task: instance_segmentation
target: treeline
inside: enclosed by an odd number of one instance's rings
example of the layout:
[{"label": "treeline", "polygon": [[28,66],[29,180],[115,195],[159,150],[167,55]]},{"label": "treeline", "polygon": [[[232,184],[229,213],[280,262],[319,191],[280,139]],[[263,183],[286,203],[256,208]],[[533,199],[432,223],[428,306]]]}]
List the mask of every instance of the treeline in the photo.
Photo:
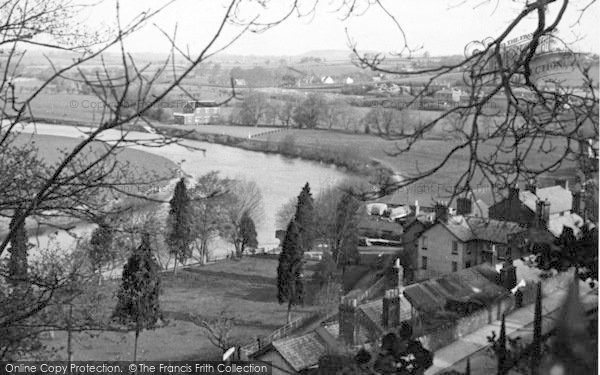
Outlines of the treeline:
[{"label": "treeline", "polygon": [[236,103],[229,117],[229,123],[233,125],[256,126],[263,125],[302,129],[332,129],[343,130],[358,133],[385,135],[401,134],[411,132],[419,125],[413,110],[400,110],[377,105],[369,110],[355,108],[352,104],[345,100],[339,99],[329,99],[324,94],[312,93],[305,96],[289,97],[279,100],[270,98],[267,94],[252,90],[244,99]]}]

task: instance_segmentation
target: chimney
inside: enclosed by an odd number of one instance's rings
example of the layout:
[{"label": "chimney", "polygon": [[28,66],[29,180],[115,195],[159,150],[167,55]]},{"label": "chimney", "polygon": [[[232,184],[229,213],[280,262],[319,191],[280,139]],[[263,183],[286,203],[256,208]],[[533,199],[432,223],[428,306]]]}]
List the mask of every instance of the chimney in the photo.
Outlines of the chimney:
[{"label": "chimney", "polygon": [[472,212],[472,202],[470,198],[463,197],[457,199],[457,215],[461,215],[465,216],[471,214]]},{"label": "chimney", "polygon": [[420,213],[420,208],[418,200],[415,200],[415,216],[418,216]]},{"label": "chimney", "polygon": [[444,204],[440,202],[436,202],[434,208],[436,221],[446,223],[448,219],[448,207]]},{"label": "chimney", "polygon": [[545,225],[547,225],[549,224],[550,212],[550,203],[546,197],[544,204],[542,215],[542,219]]},{"label": "chimney", "polygon": [[400,322],[400,295],[398,289],[391,289],[386,291],[384,297],[382,301],[382,328],[391,328],[399,326]]},{"label": "chimney", "polygon": [[572,193],[574,194],[573,195],[572,212],[578,215],[583,217],[582,213],[583,203],[582,201],[583,191],[576,191]]},{"label": "chimney", "polygon": [[394,266],[393,266],[396,271],[397,281],[397,286],[401,293],[403,291],[404,281],[404,268],[401,264],[400,261],[400,257],[395,260]]},{"label": "chimney", "polygon": [[516,286],[517,282],[516,272],[516,268],[513,264],[512,259],[507,259],[504,263],[502,268],[500,271],[500,282],[503,287],[509,290],[511,290]]},{"label": "chimney", "polygon": [[339,306],[339,336],[346,345],[355,345],[357,342],[358,327],[357,310],[357,301],[356,299],[342,300]]},{"label": "chimney", "polygon": [[536,194],[537,188],[536,178],[530,178],[527,184],[525,189],[533,194]]},{"label": "chimney", "polygon": [[536,202],[535,225],[538,228],[546,228],[549,222],[550,204],[547,199],[544,201],[539,200]]},{"label": "chimney", "polygon": [[515,201],[519,200],[519,189],[518,184],[514,184],[516,185],[509,187],[509,193],[508,197],[509,201]]}]

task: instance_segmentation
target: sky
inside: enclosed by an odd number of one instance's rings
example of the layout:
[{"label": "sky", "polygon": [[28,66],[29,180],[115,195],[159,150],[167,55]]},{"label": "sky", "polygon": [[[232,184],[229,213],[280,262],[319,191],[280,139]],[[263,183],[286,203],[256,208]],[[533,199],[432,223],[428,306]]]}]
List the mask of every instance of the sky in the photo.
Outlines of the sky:
[{"label": "sky", "polygon": [[[293,15],[282,23],[262,33],[246,33],[225,51],[229,54],[256,55],[298,55],[308,51],[329,49],[340,50],[348,49],[348,36],[357,44],[359,51],[398,52],[403,46],[401,34],[392,19],[379,7],[373,5],[360,15],[344,19],[341,13],[335,11],[341,0],[321,0],[312,16],[299,17]],[[405,32],[409,46],[415,49],[420,48],[418,53],[428,52],[432,55],[462,54],[466,44],[472,41],[497,36],[523,7],[522,1],[494,0],[455,0],[451,1],[433,0],[381,0],[385,7],[394,16]],[[168,39],[161,33],[160,28],[172,35],[177,24],[176,40],[181,48],[196,51],[200,50],[214,33],[225,12],[226,0],[176,0],[166,8],[140,31],[128,38],[126,45],[127,49],[134,52],[168,52],[170,47]],[[599,15],[597,3],[593,4],[577,23],[581,9],[589,0],[576,0],[571,3],[559,28],[559,35],[579,51],[598,53],[600,47],[597,20]],[[115,1],[106,0],[87,11],[82,21],[91,28],[114,24],[116,19]],[[286,11],[290,0],[269,0],[267,8],[247,6],[240,13],[246,17],[259,16],[262,21],[276,18]],[[142,11],[157,8],[165,4],[164,0],[135,1],[131,0],[122,1],[119,7],[123,24]],[[229,41],[242,29],[238,26],[228,24],[216,46],[221,47]],[[516,36],[533,31],[535,24],[533,20],[511,35]],[[553,5],[549,12],[549,18],[555,14],[557,7]],[[315,0],[306,0],[306,4]]]}]

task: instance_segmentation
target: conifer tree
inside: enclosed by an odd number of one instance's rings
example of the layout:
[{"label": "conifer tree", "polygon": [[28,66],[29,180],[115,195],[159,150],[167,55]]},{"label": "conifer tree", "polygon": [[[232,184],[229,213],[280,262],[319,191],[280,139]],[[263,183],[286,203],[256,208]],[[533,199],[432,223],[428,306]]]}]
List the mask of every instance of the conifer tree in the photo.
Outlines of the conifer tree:
[{"label": "conifer tree", "polygon": [[498,345],[497,350],[497,365],[498,375],[503,375],[507,374],[508,370],[507,362],[507,350],[506,346],[507,342],[506,334],[505,317],[504,313],[502,316],[500,333],[497,344]]},{"label": "conifer tree", "polygon": [[18,221],[22,214],[22,210],[18,208],[14,211],[12,219],[9,225],[10,230],[13,234],[10,243],[10,249],[9,247],[10,257],[8,263],[10,283],[14,286],[23,282],[27,279],[28,269],[27,253],[28,249],[28,238],[25,226],[25,220]]},{"label": "conifer tree", "polygon": [[277,286],[278,290],[277,297],[279,304],[287,303],[287,318],[288,324],[291,320],[291,308],[295,305],[303,304],[304,294],[304,282],[302,276],[303,268],[303,252],[299,242],[299,231],[294,219],[289,224],[287,230],[286,235],[283,241],[277,272]]},{"label": "conifer tree", "polygon": [[315,232],[315,221],[314,202],[310,188],[309,183],[307,182],[298,197],[296,212],[294,218],[298,230],[300,247],[302,252],[309,251],[311,250],[314,242]]},{"label": "conifer tree", "polygon": [[530,359],[530,366],[531,374],[534,375],[538,374],[539,372],[540,361],[542,353],[542,293],[541,282],[538,282],[537,287],[537,292],[535,304],[534,317],[533,338],[531,346]]},{"label": "conifer tree", "polygon": [[247,246],[248,247],[258,247],[257,234],[254,222],[247,212],[244,212],[240,220],[239,227],[239,235],[238,244],[239,252],[238,256],[242,256]]},{"label": "conifer tree", "polygon": [[148,233],[143,233],[141,244],[134,251],[123,268],[122,281],[118,295],[118,301],[113,316],[117,321],[135,330],[135,340],[133,361],[137,359],[138,338],[142,329],[153,329],[161,316],[159,301],[160,279],[158,274],[159,266],[153,254],[150,243],[150,237]]},{"label": "conifer tree", "polygon": [[358,243],[358,225],[357,212],[359,208],[359,204],[355,197],[349,194],[344,194],[338,203],[336,209],[335,230],[336,238],[333,250],[333,254],[337,265],[342,267],[342,274],[344,274],[347,265],[359,260]]},{"label": "conifer tree", "polygon": [[173,272],[176,273],[178,262],[185,262],[191,255],[191,244],[193,240],[192,231],[192,221],[190,199],[187,192],[187,188],[185,184],[185,179],[181,178],[176,185],[174,191],[172,198],[169,203],[170,207],[167,223],[167,229],[166,242],[170,251],[174,256],[174,263]]},{"label": "conifer tree", "polygon": [[98,225],[98,227],[94,229],[90,238],[90,242],[88,250],[88,256],[93,268],[93,271],[98,273],[98,284],[101,285],[102,275],[101,276],[102,266],[115,260],[116,255],[112,248],[113,238],[113,232],[104,219],[100,219]]}]

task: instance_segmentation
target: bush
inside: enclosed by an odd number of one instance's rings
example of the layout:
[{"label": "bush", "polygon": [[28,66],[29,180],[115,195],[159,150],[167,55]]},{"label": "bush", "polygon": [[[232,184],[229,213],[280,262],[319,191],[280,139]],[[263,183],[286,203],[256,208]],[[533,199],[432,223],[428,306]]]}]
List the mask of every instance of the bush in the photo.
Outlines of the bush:
[{"label": "bush", "polygon": [[294,135],[290,134],[287,134],[281,141],[278,145],[278,151],[283,154],[290,155],[296,155],[297,148],[296,147],[296,141]]}]

